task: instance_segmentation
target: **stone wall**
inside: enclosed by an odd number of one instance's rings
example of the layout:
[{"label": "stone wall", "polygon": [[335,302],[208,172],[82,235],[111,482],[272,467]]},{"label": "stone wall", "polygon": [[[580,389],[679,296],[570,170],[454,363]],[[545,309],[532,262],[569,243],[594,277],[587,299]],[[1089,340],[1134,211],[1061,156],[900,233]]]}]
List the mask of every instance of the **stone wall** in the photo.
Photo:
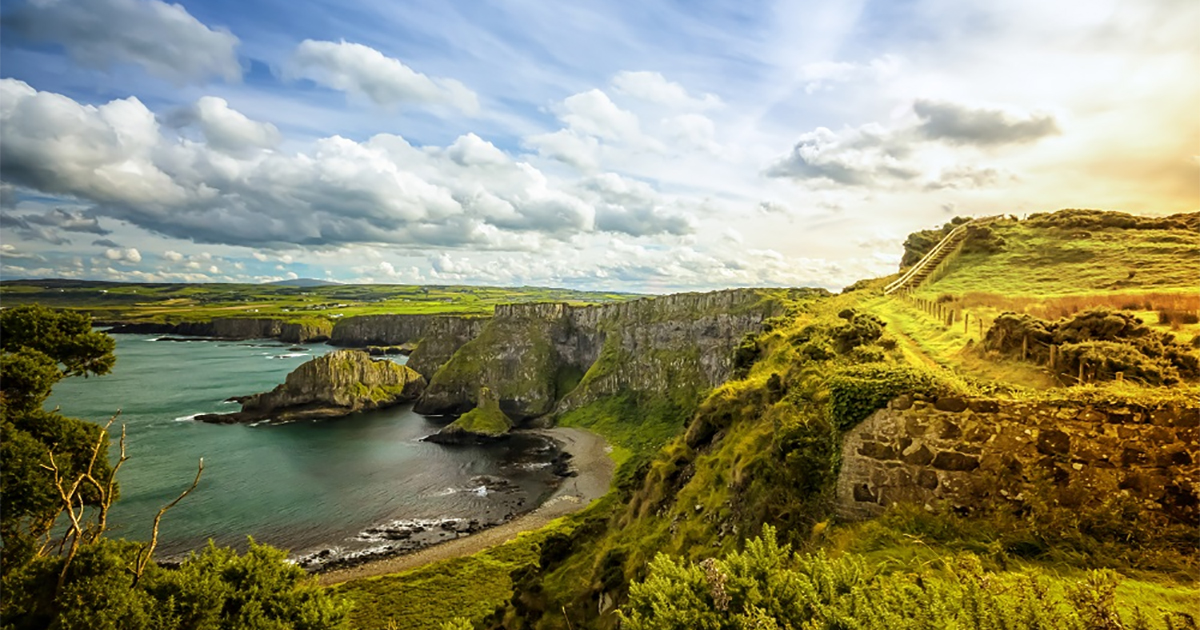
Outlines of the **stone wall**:
[{"label": "stone wall", "polygon": [[1149,508],[1186,522],[1197,522],[1200,486],[1200,408],[1146,408],[1089,406],[943,397],[935,401],[915,400],[907,395],[897,398],[844,436],[842,468],[837,483],[838,514],[847,519],[874,517],[896,502],[912,502],[936,511],[949,509],[967,513],[996,501],[1018,500],[1034,487],[1050,489],[1052,499],[1069,508],[1096,502],[1115,493],[1127,492]]}]

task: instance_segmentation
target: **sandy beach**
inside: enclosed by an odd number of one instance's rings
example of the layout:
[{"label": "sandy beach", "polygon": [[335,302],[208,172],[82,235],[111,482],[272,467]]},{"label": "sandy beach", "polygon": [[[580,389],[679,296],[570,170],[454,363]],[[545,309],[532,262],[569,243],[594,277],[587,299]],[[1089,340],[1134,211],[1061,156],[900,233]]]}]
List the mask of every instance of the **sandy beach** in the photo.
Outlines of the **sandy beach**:
[{"label": "sandy beach", "polygon": [[582,509],[608,491],[614,471],[614,464],[609,456],[606,442],[597,434],[578,428],[556,427],[531,432],[548,437],[560,443],[564,451],[572,454],[571,467],[578,475],[565,478],[554,494],[536,509],[507,522],[472,535],[444,542],[409,554],[381,559],[355,566],[319,574],[320,585],[331,585],[362,578],[391,574],[412,569],[441,560],[468,555],[510,541],[522,532],[538,529],[555,519]]}]

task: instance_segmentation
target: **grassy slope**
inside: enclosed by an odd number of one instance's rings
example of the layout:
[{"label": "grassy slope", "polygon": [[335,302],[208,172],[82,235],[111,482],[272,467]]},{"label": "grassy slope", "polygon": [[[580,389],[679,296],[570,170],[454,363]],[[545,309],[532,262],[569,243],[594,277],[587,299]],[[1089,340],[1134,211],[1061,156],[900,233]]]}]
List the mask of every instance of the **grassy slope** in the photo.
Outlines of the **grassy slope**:
[{"label": "grassy slope", "polygon": [[500,409],[498,400],[494,398],[489,398],[482,401],[480,405],[458,418],[444,430],[450,431],[459,430],[470,433],[491,436],[499,436],[509,432],[513,425],[512,421]]},{"label": "grassy slope", "polygon": [[[1031,226],[1024,222],[1006,221],[993,224],[993,230],[1006,241],[1001,252],[989,253],[967,253],[956,258],[943,273],[916,289],[914,298],[942,303],[943,308],[956,311],[956,322],[949,326],[909,300],[878,297],[867,306],[891,325],[891,329],[902,334],[916,356],[976,378],[1038,388],[1058,386],[1044,369],[1028,364],[983,356],[969,347],[982,341],[980,320],[984,331],[995,317],[1005,311],[1025,312],[1052,320],[1096,306],[1134,311],[1143,321],[1186,342],[1200,334],[1200,324],[1159,323],[1159,310],[1198,311],[1200,304],[1200,234],[1194,230],[1145,230],[1110,228],[1086,230]],[[962,324],[962,313],[971,315],[967,327]]]},{"label": "grassy slope", "polygon": [[472,315],[489,315],[498,303],[556,301],[583,303],[618,301],[640,297],[629,294],[529,287],[510,288],[454,286],[378,285],[347,285],[307,288],[264,285],[208,284],[134,284],[68,281],[11,281],[0,283],[0,299],[6,304],[38,303],[54,307],[87,310],[100,320],[149,321],[201,321],[219,317],[269,317],[295,321],[316,317],[328,318],[373,314],[422,314],[445,313]]},{"label": "grassy slope", "polygon": [[1195,292],[1200,274],[1200,234],[1190,230],[1143,230],[1108,228],[1092,230],[1035,227],[1016,221],[993,223],[993,230],[1006,241],[1001,252],[962,254],[939,280],[921,287],[918,293],[927,296],[984,292],[1007,296],[1050,297],[1099,293]]}]

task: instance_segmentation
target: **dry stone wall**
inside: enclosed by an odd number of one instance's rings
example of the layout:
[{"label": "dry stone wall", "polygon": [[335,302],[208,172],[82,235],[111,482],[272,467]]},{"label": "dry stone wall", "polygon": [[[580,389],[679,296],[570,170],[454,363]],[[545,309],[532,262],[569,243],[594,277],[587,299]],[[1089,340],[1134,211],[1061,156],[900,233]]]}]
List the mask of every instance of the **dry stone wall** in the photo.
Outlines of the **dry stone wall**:
[{"label": "dry stone wall", "polygon": [[917,503],[931,510],[953,510],[968,513],[997,501],[1017,501],[1035,488],[1050,488],[1052,499],[1069,508],[1097,502],[1115,493],[1127,493],[1141,501],[1146,509],[1161,512],[1181,521],[1195,523],[1200,515],[1200,408],[1149,408],[1086,406],[945,397],[937,400],[915,400],[908,395],[897,398],[844,436],[842,468],[837,483],[838,514],[847,519],[873,518],[895,502]]}]

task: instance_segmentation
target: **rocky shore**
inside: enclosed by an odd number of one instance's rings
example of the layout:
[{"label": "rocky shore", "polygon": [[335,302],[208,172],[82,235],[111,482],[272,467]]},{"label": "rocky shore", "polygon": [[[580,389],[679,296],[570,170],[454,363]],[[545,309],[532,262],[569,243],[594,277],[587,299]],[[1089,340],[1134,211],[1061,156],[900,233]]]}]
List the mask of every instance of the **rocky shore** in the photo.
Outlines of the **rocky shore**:
[{"label": "rocky shore", "polygon": [[[608,492],[615,467],[609,455],[609,448],[601,436],[582,429],[559,427],[526,432],[546,437],[555,442],[562,451],[554,460],[562,480],[552,495],[540,505],[525,513],[517,513],[493,522],[482,520],[447,519],[431,523],[397,522],[389,526],[374,528],[381,537],[396,536],[397,542],[383,545],[370,553],[351,554],[343,558],[333,559],[333,551],[316,553],[297,559],[298,564],[320,574],[320,584],[327,585],[403,571],[441,560],[468,555],[508,541],[523,532],[538,529],[555,519],[579,510]],[[322,562],[321,553],[326,553],[327,562]]]}]

